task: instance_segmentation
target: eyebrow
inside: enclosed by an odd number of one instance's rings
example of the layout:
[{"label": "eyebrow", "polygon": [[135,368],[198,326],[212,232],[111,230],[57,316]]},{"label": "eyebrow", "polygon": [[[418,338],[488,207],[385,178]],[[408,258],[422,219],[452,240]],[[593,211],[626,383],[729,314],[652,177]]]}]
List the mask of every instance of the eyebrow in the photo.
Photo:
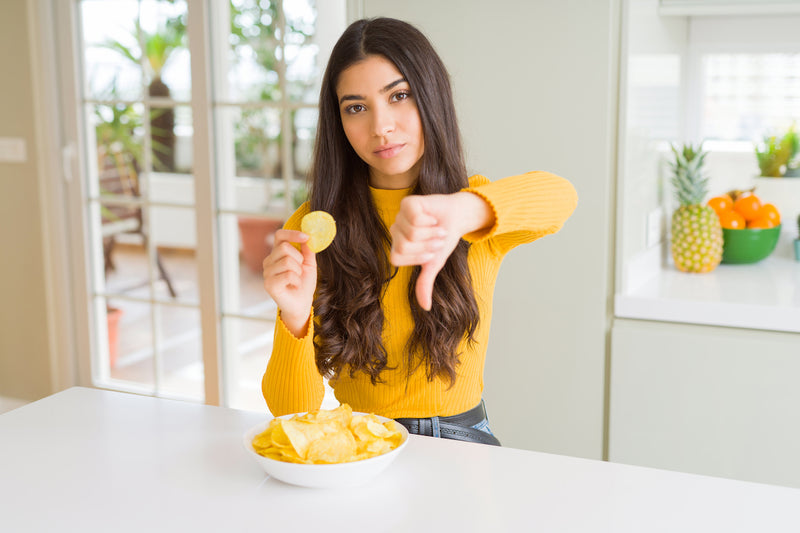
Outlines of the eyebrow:
[{"label": "eyebrow", "polygon": [[[390,83],[381,89],[380,93],[384,93],[389,91],[396,86],[407,81],[405,78],[400,78]],[[343,103],[344,101],[355,100],[363,100],[367,97],[360,95],[345,95],[340,98],[339,103]]]}]

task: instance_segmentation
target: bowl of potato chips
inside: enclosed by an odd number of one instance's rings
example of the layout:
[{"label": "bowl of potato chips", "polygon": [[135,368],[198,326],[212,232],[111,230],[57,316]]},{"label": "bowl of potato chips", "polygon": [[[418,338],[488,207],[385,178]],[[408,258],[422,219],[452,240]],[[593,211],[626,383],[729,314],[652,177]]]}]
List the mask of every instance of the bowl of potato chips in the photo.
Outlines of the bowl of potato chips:
[{"label": "bowl of potato chips", "polygon": [[353,412],[349,405],[343,404],[336,409],[315,411],[281,416],[254,426],[244,433],[243,444],[249,453],[267,474],[286,483],[307,487],[332,488],[362,485],[377,476],[397,457],[408,441],[408,431],[396,421],[372,414]]}]

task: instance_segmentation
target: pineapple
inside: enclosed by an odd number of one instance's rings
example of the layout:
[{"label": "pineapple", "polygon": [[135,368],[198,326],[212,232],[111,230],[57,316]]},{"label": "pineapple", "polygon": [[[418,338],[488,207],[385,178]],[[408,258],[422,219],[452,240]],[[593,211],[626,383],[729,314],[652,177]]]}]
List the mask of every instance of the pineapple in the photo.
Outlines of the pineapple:
[{"label": "pineapple", "polygon": [[702,152],[702,142],[696,149],[690,144],[684,145],[680,151],[672,145],[672,150],[675,156],[675,162],[670,165],[673,172],[672,183],[675,189],[676,197],[680,205],[673,213],[671,225],[671,250],[674,263],[677,269],[684,272],[709,272],[715,269],[721,261],[723,249],[723,237],[719,219],[712,207],[702,204],[707,192],[707,178],[703,176],[702,169],[706,152]]}]

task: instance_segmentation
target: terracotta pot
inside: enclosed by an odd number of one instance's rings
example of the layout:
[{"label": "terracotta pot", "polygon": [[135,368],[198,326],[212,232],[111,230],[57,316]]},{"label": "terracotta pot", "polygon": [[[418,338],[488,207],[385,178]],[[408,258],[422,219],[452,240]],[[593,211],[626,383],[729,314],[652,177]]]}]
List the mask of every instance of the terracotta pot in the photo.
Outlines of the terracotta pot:
[{"label": "terracotta pot", "polygon": [[122,309],[107,307],[107,329],[110,367],[114,368],[117,360],[118,354],[119,321],[123,313]]},{"label": "terracotta pot", "polygon": [[242,258],[249,269],[259,275],[262,271],[262,263],[264,259],[271,252],[274,241],[274,233],[283,226],[283,220],[277,219],[253,217],[238,217],[238,224],[242,245]]}]

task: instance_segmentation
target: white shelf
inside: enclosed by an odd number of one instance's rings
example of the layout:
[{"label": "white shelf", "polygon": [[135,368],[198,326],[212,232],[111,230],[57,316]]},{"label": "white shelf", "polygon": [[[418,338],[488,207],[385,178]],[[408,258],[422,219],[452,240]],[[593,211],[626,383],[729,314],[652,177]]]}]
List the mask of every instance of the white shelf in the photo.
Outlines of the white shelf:
[{"label": "white shelf", "polygon": [[660,0],[658,14],[664,16],[728,16],[739,15],[752,16],[794,14],[800,13],[800,4],[793,0]]},{"label": "white shelf", "polygon": [[791,332],[800,332],[800,263],[794,260],[793,237],[783,235],[773,254],[759,263],[747,265],[721,265],[709,274],[689,274],[680,272],[670,265],[654,269],[647,275],[637,274],[642,283],[615,297],[615,316],[627,318]]}]

